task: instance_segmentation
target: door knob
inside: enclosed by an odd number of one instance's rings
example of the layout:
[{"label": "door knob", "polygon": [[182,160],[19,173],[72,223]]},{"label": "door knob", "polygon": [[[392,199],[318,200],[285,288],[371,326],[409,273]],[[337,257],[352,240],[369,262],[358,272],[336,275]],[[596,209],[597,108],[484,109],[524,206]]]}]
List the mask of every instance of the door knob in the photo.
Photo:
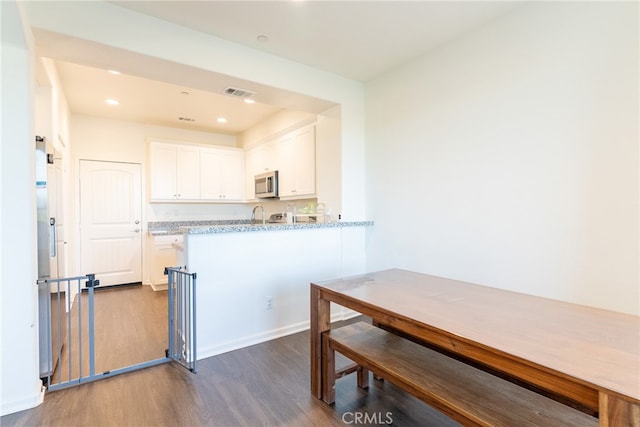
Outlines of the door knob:
[{"label": "door knob", "polygon": [[135,223],[136,225],[140,223],[140,221],[139,220],[135,220]]}]

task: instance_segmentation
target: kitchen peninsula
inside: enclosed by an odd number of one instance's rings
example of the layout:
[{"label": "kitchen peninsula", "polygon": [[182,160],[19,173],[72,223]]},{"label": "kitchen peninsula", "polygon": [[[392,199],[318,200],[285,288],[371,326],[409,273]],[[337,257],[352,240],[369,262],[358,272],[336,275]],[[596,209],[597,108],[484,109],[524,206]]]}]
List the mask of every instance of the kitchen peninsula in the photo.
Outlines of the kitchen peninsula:
[{"label": "kitchen peninsula", "polygon": [[[364,255],[361,249],[367,234],[373,225],[372,221],[346,221],[326,223],[266,224],[252,224],[247,221],[213,222],[149,223],[150,234],[182,234],[183,244],[178,246],[178,265],[186,266],[189,271],[197,273],[197,298],[196,309],[198,357],[204,358],[268,340],[309,328],[309,282],[330,279],[364,273],[365,269]],[[346,318],[353,312],[336,308],[334,320]]]}]

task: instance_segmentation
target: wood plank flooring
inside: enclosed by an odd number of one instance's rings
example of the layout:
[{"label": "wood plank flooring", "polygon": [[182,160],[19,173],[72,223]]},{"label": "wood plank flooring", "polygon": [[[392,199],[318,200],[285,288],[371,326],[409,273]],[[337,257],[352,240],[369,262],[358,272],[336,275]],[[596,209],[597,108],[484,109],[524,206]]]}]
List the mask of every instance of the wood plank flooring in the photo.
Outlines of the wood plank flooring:
[{"label": "wood plank flooring", "polygon": [[[333,426],[356,425],[441,426],[457,425],[453,421],[387,382],[371,380],[369,391],[357,389],[355,374],[336,381],[336,404],[331,406],[311,396],[309,380],[309,335],[307,331],[198,361],[198,373],[194,374],[175,364],[165,364],[87,384],[46,394],[44,402],[38,407],[0,418],[1,426],[222,426]],[[166,346],[166,292],[152,292],[147,286],[96,291],[96,334],[107,350],[98,349],[96,365],[110,369],[141,362],[140,357],[154,359]],[[106,312],[98,323],[98,305]],[[337,360],[337,365],[346,365],[348,361],[343,358]]]},{"label": "wood plank flooring", "polygon": [[[94,302],[95,340],[95,373],[100,373],[164,357],[167,346],[167,292],[155,292],[148,286],[117,286],[105,288],[96,288]],[[89,376],[88,294],[84,292],[77,296],[71,311],[71,327],[64,340],[64,345],[59,364],[52,378],[52,384],[78,378],[80,373],[80,342],[82,357],[82,376]],[[79,312],[82,318],[82,331],[79,326]]]}]

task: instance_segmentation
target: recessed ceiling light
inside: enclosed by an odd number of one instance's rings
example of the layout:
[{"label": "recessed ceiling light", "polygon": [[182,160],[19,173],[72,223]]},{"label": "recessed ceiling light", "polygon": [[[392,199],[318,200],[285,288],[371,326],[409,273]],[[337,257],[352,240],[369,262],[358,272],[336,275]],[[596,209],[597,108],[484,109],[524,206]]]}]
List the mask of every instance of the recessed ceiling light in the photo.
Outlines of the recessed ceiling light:
[{"label": "recessed ceiling light", "polygon": [[121,73],[119,71],[115,70],[108,70],[109,73],[116,75],[120,75]]},{"label": "recessed ceiling light", "polygon": [[114,99],[106,99],[105,102],[106,103],[109,105],[114,105],[112,106],[118,105],[120,104],[118,100]]},{"label": "recessed ceiling light", "polygon": [[180,94],[185,95],[190,95],[190,92],[186,91],[181,91]]},{"label": "recessed ceiling light", "polygon": [[250,99],[244,99],[244,102],[248,104],[254,104],[255,102],[254,100]]},{"label": "recessed ceiling light", "polygon": [[264,43],[269,41],[269,38],[265,35],[258,35],[256,38],[258,42],[260,42]]},{"label": "recessed ceiling light", "polygon": [[218,119],[217,117],[217,122],[220,123],[227,123],[227,119],[223,117],[219,117]]}]

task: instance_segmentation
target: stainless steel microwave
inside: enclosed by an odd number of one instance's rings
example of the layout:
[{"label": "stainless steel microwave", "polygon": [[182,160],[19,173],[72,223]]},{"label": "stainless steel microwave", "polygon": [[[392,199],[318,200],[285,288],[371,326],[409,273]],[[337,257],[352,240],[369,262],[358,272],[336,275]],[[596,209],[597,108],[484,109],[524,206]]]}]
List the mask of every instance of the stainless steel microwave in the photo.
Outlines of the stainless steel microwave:
[{"label": "stainless steel microwave", "polygon": [[278,197],[278,171],[272,171],[260,174],[255,176],[255,198],[273,198]]}]

